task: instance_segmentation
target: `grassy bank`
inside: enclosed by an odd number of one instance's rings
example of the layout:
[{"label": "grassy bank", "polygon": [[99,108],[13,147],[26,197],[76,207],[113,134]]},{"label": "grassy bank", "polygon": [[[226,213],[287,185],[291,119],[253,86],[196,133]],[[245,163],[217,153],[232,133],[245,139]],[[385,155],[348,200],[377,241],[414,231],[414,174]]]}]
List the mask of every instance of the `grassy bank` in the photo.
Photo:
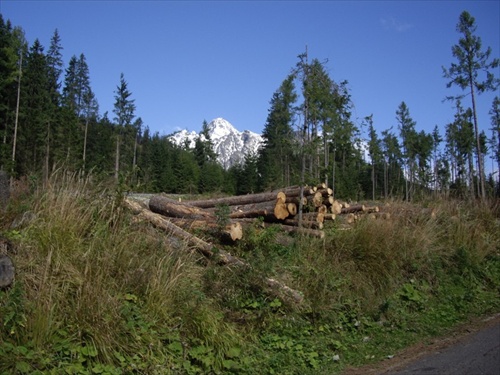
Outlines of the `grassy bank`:
[{"label": "grassy bank", "polygon": [[[0,373],[79,374],[309,374],[340,373],[345,367],[383,359],[417,340],[442,333],[470,317],[500,311],[500,209],[497,205],[474,202],[436,201],[412,205],[395,202],[383,209],[391,213],[392,220],[361,221],[352,230],[342,231],[333,224],[327,226],[325,240],[287,236],[276,228],[250,228],[239,245],[226,249],[250,262],[253,268],[248,270],[220,266],[212,263],[184,244],[134,218],[121,204],[122,193],[92,181],[61,174],[44,188],[20,184],[0,225],[1,234],[15,246],[8,251],[17,268],[16,282],[9,289],[0,291]],[[261,275],[275,278],[304,294],[305,302],[300,306],[266,287]],[[435,208],[432,217],[425,206]]]}]

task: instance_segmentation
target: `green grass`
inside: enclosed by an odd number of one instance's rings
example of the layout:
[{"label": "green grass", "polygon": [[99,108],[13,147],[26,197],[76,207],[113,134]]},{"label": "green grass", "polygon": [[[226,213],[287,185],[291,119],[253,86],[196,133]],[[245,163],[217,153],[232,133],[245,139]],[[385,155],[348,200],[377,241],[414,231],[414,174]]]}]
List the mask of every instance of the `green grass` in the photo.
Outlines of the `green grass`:
[{"label": "green grass", "polygon": [[[16,264],[16,281],[10,289],[0,291],[0,374],[227,374],[303,374],[340,373],[345,367],[380,360],[419,340],[441,334],[468,318],[500,311],[500,208],[475,202],[435,201],[424,204],[435,208],[435,218],[420,206],[396,202],[384,209],[392,214],[392,220],[362,220],[350,231],[340,231],[333,222],[326,225],[326,238],[322,240],[289,236],[280,232],[278,227],[263,229],[257,225],[246,230],[244,240],[226,250],[248,261],[252,269],[224,267],[206,260],[193,249],[137,219],[121,205],[121,193],[89,177],[84,179],[60,171],[45,187],[20,183],[0,224],[0,233],[15,245],[15,252],[9,254]],[[263,276],[275,278],[304,295],[304,303],[299,305],[265,284]],[[28,209],[32,214],[30,220],[15,228],[10,227]]]}]

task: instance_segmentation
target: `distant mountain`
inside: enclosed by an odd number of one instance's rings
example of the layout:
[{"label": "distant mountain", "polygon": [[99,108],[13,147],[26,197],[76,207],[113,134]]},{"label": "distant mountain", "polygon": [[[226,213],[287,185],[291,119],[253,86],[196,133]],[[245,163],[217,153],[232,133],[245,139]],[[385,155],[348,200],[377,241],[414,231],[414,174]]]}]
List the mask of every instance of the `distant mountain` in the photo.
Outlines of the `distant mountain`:
[{"label": "distant mountain", "polygon": [[[217,159],[224,168],[226,169],[238,163],[243,163],[245,155],[256,152],[263,141],[262,136],[256,133],[246,130],[242,132],[238,131],[233,125],[223,118],[216,118],[208,124],[210,138],[214,146],[214,150],[217,155]],[[196,138],[198,137],[198,133],[193,131],[182,130],[169,137],[176,145],[182,145],[188,142],[189,147],[194,148]]]}]

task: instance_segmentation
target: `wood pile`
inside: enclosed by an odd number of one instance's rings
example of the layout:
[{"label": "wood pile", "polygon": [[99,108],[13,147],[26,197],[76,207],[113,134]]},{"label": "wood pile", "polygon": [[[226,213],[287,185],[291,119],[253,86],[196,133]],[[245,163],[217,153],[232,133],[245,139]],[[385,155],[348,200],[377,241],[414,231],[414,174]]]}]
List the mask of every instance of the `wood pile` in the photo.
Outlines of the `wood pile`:
[{"label": "wood pile", "polygon": [[333,191],[324,184],[312,187],[308,186],[302,188],[298,186],[288,187],[270,192],[201,200],[182,201],[169,198],[164,195],[156,195],[151,198],[148,206],[151,211],[162,215],[178,226],[186,230],[198,228],[204,229],[209,228],[215,230],[225,223],[221,234],[234,241],[243,238],[243,227],[257,218],[262,218],[263,226],[279,224],[284,231],[292,233],[300,233],[324,239],[324,233],[323,229],[326,221],[331,221],[341,217],[343,222],[351,224],[363,216],[378,213],[378,206],[368,207],[364,205],[351,205],[333,199]]},{"label": "wood pile", "polygon": [[[185,241],[205,256],[221,264],[247,268],[251,267],[247,262],[232,255],[192,233],[196,229],[209,230],[213,233],[234,241],[242,239],[244,226],[254,224],[257,219],[262,219],[261,226],[278,225],[286,232],[303,234],[320,238],[325,236],[323,229],[326,222],[342,218],[347,222],[353,222],[362,215],[377,213],[379,207],[367,207],[363,205],[349,205],[333,199],[333,190],[322,184],[314,187],[289,187],[270,192],[213,199],[183,201],[170,198],[163,194],[151,196],[149,200],[128,198],[125,201],[126,206],[134,213],[137,220],[145,220],[162,230]],[[277,293],[300,304],[303,299],[302,294],[276,280],[262,276],[267,287]]]}]

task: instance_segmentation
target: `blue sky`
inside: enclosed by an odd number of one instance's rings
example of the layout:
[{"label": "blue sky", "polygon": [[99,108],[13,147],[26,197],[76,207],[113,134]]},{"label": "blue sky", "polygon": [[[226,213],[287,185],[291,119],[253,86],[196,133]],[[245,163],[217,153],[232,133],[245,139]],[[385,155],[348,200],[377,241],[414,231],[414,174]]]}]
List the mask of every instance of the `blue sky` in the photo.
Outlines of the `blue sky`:
[{"label": "blue sky", "polygon": [[[395,113],[399,104],[405,101],[419,130],[431,131],[438,124],[443,134],[445,125],[453,120],[453,103],[442,101],[445,96],[459,93],[458,89],[447,89],[441,66],[449,67],[454,60],[450,49],[461,37],[455,29],[460,13],[467,9],[476,19],[478,32],[484,47],[491,46],[493,57],[500,57],[500,1],[70,1],[42,1],[0,0],[0,13],[15,26],[22,26],[30,46],[37,37],[47,50],[54,30],[59,30],[65,63],[74,55],[85,54],[90,70],[91,85],[100,105],[100,113],[108,112],[113,119],[114,94],[122,71],[136,104],[136,113],[153,132],[169,134],[180,128],[199,131],[203,121],[222,116],[240,130],[249,130],[260,133],[264,127],[272,95],[294,66],[307,46],[310,59],[328,60],[326,67],[334,81],[348,80],[354,107],[354,119],[359,125],[365,116],[373,114],[374,124],[379,132],[392,126],[396,129]],[[486,131],[491,127],[489,112],[495,92],[478,97],[479,125]]]}]

